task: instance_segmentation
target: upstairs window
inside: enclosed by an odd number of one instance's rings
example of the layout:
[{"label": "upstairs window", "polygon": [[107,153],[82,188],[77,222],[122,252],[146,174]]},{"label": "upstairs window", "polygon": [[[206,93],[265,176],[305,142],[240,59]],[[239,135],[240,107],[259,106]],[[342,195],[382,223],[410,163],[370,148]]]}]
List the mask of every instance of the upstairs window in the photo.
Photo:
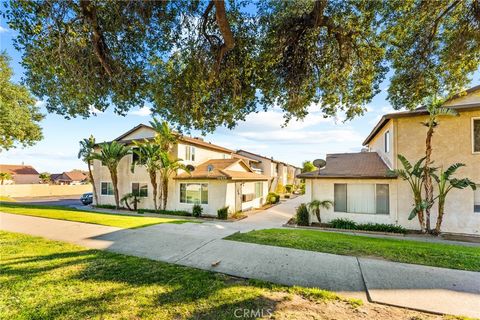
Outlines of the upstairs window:
[{"label": "upstairs window", "polygon": [[185,155],[186,161],[195,161],[195,147],[193,146],[187,146],[189,145],[185,146]]},{"label": "upstairs window", "polygon": [[132,194],[133,194],[138,197],[148,197],[148,184],[146,183],[132,183]]},{"label": "upstairs window", "polygon": [[480,153],[480,118],[473,118],[472,121],[472,148],[474,153]]},{"label": "upstairs window", "polygon": [[384,135],[384,151],[385,153],[389,153],[390,151],[390,131],[386,131]]}]

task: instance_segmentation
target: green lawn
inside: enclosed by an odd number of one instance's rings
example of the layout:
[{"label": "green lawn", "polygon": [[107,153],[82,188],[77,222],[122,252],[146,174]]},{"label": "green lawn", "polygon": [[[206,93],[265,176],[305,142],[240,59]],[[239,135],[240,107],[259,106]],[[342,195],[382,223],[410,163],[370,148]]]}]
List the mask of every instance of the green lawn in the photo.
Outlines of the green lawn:
[{"label": "green lawn", "polygon": [[4,196],[0,195],[0,201],[14,202],[17,201],[7,196]]},{"label": "green lawn", "polygon": [[243,233],[238,233],[225,238],[230,240],[293,248],[305,250],[355,256],[380,258],[392,261],[474,271],[480,271],[480,247],[471,247],[406,240],[388,239],[349,235],[311,230],[275,229],[268,229]]},{"label": "green lawn", "polygon": [[335,300],[335,306],[340,306],[343,310],[355,308],[360,304],[353,300],[345,300],[330,292],[317,289],[308,289],[297,287],[287,287],[229,277],[225,275],[134,257],[102,251],[86,249],[75,245],[19,234],[0,231],[0,319],[214,319],[236,319],[235,310],[267,308],[274,309],[276,305],[288,300],[306,299],[306,305],[320,305],[319,301],[327,302]]},{"label": "green lawn", "polygon": [[69,208],[51,206],[27,205],[16,203],[0,203],[0,212],[48,218],[97,224],[125,228],[137,228],[164,223],[180,223],[191,222],[188,220],[182,220],[174,218],[140,217],[101,213],[97,213]]}]

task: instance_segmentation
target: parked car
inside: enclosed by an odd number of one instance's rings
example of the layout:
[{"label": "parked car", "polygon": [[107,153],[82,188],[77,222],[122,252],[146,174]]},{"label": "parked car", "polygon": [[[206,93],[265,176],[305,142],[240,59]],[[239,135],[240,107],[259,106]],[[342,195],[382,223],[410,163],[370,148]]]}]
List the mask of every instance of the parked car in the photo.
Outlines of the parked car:
[{"label": "parked car", "polygon": [[81,201],[83,205],[88,205],[93,203],[93,193],[91,192],[87,192],[89,193],[85,193],[81,196],[80,201]]}]

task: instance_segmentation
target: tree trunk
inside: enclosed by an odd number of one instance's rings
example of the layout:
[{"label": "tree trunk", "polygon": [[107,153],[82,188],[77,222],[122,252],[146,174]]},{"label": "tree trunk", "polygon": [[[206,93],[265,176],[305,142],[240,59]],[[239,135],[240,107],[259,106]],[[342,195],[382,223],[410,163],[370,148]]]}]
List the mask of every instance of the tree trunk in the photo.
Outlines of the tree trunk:
[{"label": "tree trunk", "polygon": [[443,221],[444,212],[444,208],[445,200],[439,199],[438,208],[438,216],[436,224],[435,233],[436,235],[440,234],[441,229],[441,225]]},{"label": "tree trunk", "polygon": [[114,195],[116,207],[116,209],[119,209],[120,207],[119,202],[118,183],[118,179],[116,170],[111,170],[110,172],[111,174],[112,182],[114,190]]},{"label": "tree trunk", "polygon": [[316,209],[315,212],[318,222],[319,223],[321,223],[320,210],[321,209]]},{"label": "tree trunk", "polygon": [[148,174],[150,174],[150,180],[152,185],[153,191],[154,210],[158,210],[157,203],[157,187],[158,189],[157,180],[156,171],[152,171]]},{"label": "tree trunk", "polygon": [[89,161],[86,163],[88,164],[89,178],[93,187],[93,192],[95,203],[96,206],[98,203],[97,192],[95,183],[93,175],[91,168],[91,162]]},{"label": "tree trunk", "polygon": [[[424,213],[422,209],[418,209],[420,210],[417,210],[417,218],[418,218],[421,229],[421,232],[424,233],[425,231],[424,217]],[[420,204],[421,202],[421,194],[419,198],[418,196],[415,200],[415,204]]]},{"label": "tree trunk", "polygon": [[164,176],[162,184],[163,193],[162,195],[163,201],[163,210],[166,210],[166,208],[168,197],[168,176],[166,179]]},{"label": "tree trunk", "polygon": [[432,148],[431,141],[432,143],[432,138],[434,131],[433,127],[430,126],[427,132],[426,142],[426,146],[424,176],[424,181],[425,199],[427,203],[427,206],[425,210],[425,224],[426,232],[430,232],[430,208],[433,201],[433,187],[432,180],[430,174],[430,169]]}]

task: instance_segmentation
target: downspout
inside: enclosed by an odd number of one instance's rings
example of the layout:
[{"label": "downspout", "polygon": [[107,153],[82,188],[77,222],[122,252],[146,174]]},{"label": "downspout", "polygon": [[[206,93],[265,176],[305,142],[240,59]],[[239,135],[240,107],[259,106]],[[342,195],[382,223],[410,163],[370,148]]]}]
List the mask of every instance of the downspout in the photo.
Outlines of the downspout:
[{"label": "downspout", "polygon": [[[392,169],[397,169],[398,161],[397,157],[398,153],[397,151],[398,149],[398,136],[397,132],[398,126],[398,119],[393,119],[393,136],[394,142],[393,159],[393,164],[394,168]],[[398,178],[394,181],[396,181],[396,205],[395,220],[395,224],[398,225],[399,215],[399,185]]]}]

